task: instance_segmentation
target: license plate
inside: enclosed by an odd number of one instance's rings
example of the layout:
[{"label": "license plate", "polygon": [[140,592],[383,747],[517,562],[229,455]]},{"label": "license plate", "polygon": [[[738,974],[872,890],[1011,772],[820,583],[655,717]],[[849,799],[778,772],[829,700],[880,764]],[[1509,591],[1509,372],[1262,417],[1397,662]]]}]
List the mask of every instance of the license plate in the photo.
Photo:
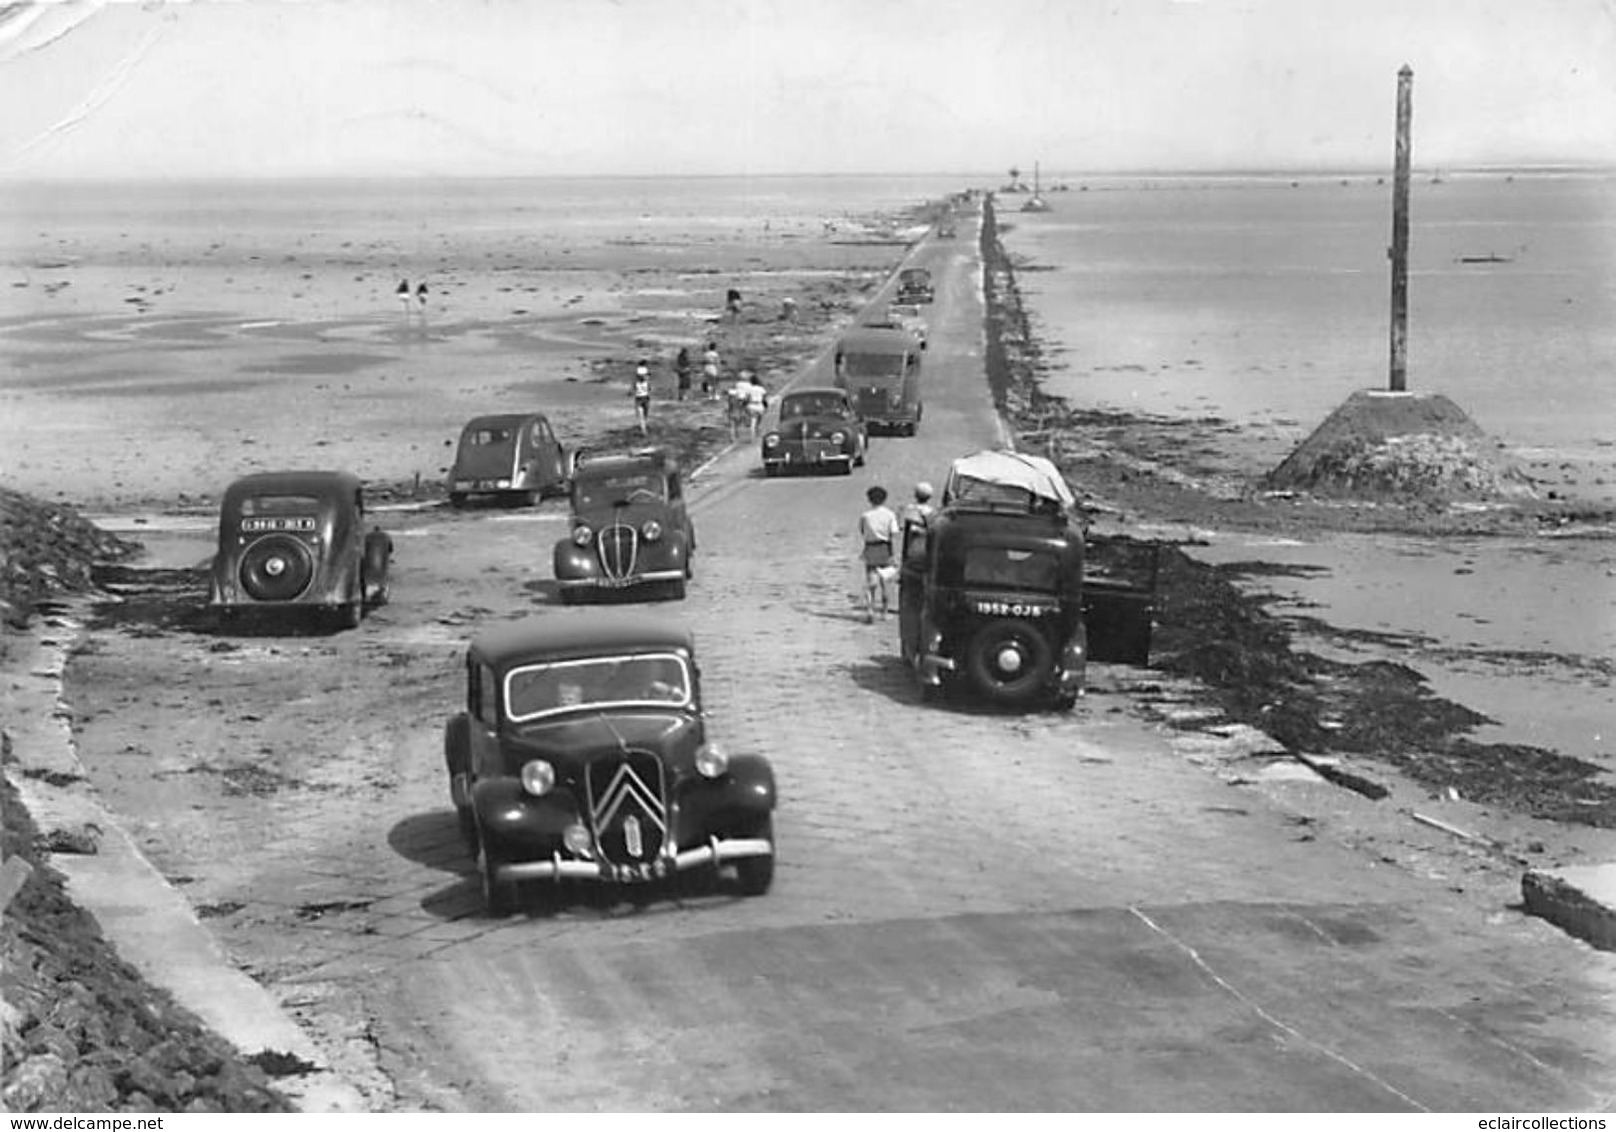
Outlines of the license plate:
[{"label": "license plate", "polygon": [[619,883],[645,883],[660,879],[665,873],[664,861],[658,859],[657,861],[632,864],[613,864],[608,866],[613,880]]},{"label": "license plate", "polygon": [[315,530],[316,522],[314,518],[302,517],[275,516],[277,517],[245,518],[240,521],[240,530],[245,533],[282,532],[288,531],[307,532]]}]

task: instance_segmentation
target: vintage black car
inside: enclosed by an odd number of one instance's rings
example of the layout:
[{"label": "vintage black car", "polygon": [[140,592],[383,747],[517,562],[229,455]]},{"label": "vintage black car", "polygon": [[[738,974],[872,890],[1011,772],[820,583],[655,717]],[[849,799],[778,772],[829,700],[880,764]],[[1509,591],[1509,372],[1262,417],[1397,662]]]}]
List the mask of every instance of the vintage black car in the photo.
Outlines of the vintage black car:
[{"label": "vintage black car", "polygon": [[848,475],[855,466],[864,466],[868,444],[868,428],[846,392],[838,388],[809,388],[791,391],[780,398],[777,423],[764,436],[761,443],[761,456],[765,474],[773,477],[786,470],[818,470],[829,468]]},{"label": "vintage black car", "polygon": [[463,506],[471,496],[490,496],[516,502],[535,503],[546,496],[566,493],[570,471],[568,456],[543,413],[484,415],[467,422],[461,433],[455,459],[447,478],[448,500],[453,507]]},{"label": "vintage black car", "polygon": [[1154,606],[1156,547],[1141,543],[1133,566],[1103,578],[1085,576],[1087,534],[1071,513],[1074,502],[1069,488],[1049,460],[1008,452],[987,452],[955,461],[946,486],[942,511],[906,525],[900,569],[900,649],[928,697],[963,687],[1000,706],[1023,707],[1045,702],[1067,710],[1084,691],[1088,661],[1147,664]]},{"label": "vintage black car", "polygon": [[393,541],[387,533],[367,526],[361,481],[352,473],[325,471],[253,473],[229,485],[221,503],[217,552],[211,567],[210,604],[225,625],[248,613],[283,613],[305,609],[335,614],[343,625],[358,626],[366,609],[387,601]]},{"label": "vintage black car", "polygon": [[650,588],[674,599],[683,599],[692,570],[691,560],[696,547],[695,532],[684,501],[680,468],[675,457],[661,448],[648,448],[608,455],[580,454],[573,471],[571,490],[571,532],[554,546],[554,573],[562,600],[570,602],[585,594],[616,594],[636,588]]},{"label": "vintage black car", "polygon": [[772,883],[775,850],[772,820],[777,795],[772,768],[763,756],[728,754],[708,737],[692,637],[685,630],[645,617],[607,621],[551,617],[510,623],[477,636],[466,652],[466,706],[445,727],[445,752],[451,797],[464,836],[475,853],[488,909],[497,914],[512,905],[517,881],[532,880],[643,884],[687,870],[734,866],[734,881],[744,895],[763,894]]},{"label": "vintage black car", "polygon": [[921,357],[925,342],[897,323],[865,324],[849,330],[838,342],[834,357],[835,385],[846,391],[869,433],[914,435],[924,412]]},{"label": "vintage black car", "polygon": [[930,303],[935,298],[931,273],[926,269],[913,267],[901,270],[899,274],[897,293],[895,301],[899,303]]}]

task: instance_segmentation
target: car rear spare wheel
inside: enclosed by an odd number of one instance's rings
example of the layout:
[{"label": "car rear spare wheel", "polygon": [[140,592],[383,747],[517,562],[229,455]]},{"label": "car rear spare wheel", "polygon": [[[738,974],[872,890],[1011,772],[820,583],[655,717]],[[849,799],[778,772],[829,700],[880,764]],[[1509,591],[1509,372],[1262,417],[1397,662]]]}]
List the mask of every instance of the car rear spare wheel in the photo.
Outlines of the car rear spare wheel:
[{"label": "car rear spare wheel", "polygon": [[307,589],[313,577],[314,561],[308,547],[298,539],[283,535],[269,535],[251,544],[243,555],[239,571],[240,582],[249,595],[258,601],[287,601],[297,598]]},{"label": "car rear spare wheel", "polygon": [[974,688],[988,701],[1009,706],[1023,705],[1035,698],[1048,684],[1053,669],[1054,653],[1046,637],[1026,621],[1006,618],[986,622],[971,638],[966,653],[966,674]]}]

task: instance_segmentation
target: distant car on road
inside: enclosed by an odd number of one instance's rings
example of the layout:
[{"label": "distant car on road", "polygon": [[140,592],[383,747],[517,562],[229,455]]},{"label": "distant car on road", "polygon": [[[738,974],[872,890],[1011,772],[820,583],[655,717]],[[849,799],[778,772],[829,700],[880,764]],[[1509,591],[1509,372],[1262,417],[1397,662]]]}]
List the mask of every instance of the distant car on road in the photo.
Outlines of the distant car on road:
[{"label": "distant car on road", "polygon": [[481,415],[463,426],[455,458],[447,479],[448,498],[453,507],[463,506],[471,496],[484,495],[528,503],[567,491],[569,472],[568,456],[543,413]]},{"label": "distant car on road", "polygon": [[1085,575],[1086,531],[1069,514],[1075,500],[1057,469],[1044,458],[1009,452],[985,452],[954,461],[939,514],[906,525],[900,571],[900,649],[927,695],[967,689],[989,702],[1008,707],[1027,707],[1043,701],[1068,710],[1084,690],[1088,661],[1144,664],[1148,661],[1156,578],[1156,545],[1140,545],[1143,574],[1092,578]]},{"label": "distant car on road", "polygon": [[209,603],[225,626],[245,614],[285,614],[306,609],[334,614],[345,627],[359,626],[366,609],[387,601],[393,543],[389,534],[367,526],[361,480],[351,473],[327,471],[262,472],[239,478],[228,487],[221,502],[217,553],[211,566]]},{"label": "distant car on road", "polygon": [[831,467],[845,475],[865,463],[868,441],[867,426],[845,391],[838,388],[809,388],[791,391],[780,399],[777,424],[761,440],[761,456],[766,476],[775,476],[785,470],[818,470]]},{"label": "distant car on road", "polygon": [[553,556],[554,573],[563,601],[571,602],[584,593],[618,593],[638,588],[657,588],[674,599],[684,598],[697,540],[683,495],[681,470],[675,457],[661,448],[643,448],[620,454],[602,455],[580,454],[574,465],[570,494],[572,516],[570,534],[555,544]]},{"label": "distant car on road", "polygon": [[900,303],[930,303],[935,298],[931,273],[924,268],[907,268],[900,271],[896,299]]},{"label": "distant car on road", "polygon": [[577,618],[534,618],[492,629],[471,642],[465,656],[465,709],[451,718],[444,734],[450,794],[462,831],[476,855],[486,907],[495,915],[512,907],[518,882],[576,880],[625,885],[647,884],[686,870],[732,868],[741,894],[762,895],[772,884],[775,848],[772,821],[777,795],[771,764],[761,755],[730,755],[708,738],[693,642],[688,631],[644,617],[605,623]]},{"label": "distant car on road", "polygon": [[870,433],[914,435],[923,414],[922,365],[923,340],[893,322],[880,325],[867,324],[850,330],[838,342],[834,358],[836,386],[847,392],[857,413],[863,418]]}]

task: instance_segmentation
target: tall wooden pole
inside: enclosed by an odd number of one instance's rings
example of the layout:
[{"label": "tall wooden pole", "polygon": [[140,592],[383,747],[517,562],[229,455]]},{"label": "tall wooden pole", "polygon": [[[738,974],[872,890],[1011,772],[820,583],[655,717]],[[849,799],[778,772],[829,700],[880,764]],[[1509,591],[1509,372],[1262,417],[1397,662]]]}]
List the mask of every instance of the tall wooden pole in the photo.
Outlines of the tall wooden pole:
[{"label": "tall wooden pole", "polygon": [[1411,153],[1412,71],[1406,63],[1398,72],[1398,79],[1391,260],[1390,390],[1397,393],[1406,390],[1407,316],[1408,301],[1407,268],[1409,233],[1408,215]]}]

